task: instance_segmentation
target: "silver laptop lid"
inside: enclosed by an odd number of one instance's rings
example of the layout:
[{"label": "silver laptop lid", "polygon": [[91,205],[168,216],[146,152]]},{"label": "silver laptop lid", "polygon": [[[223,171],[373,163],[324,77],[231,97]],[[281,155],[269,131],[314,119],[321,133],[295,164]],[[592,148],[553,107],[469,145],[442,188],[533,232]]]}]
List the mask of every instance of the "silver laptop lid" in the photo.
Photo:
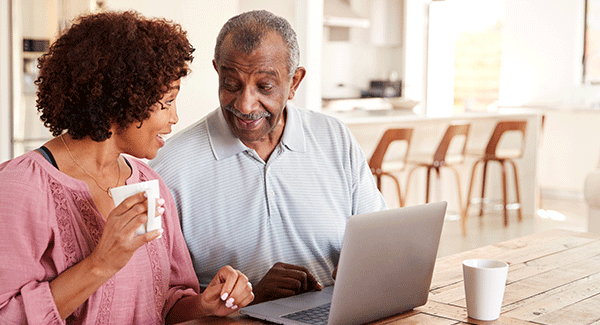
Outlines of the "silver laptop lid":
[{"label": "silver laptop lid", "polygon": [[289,314],[331,302],[331,309],[328,325],[344,325],[361,324],[403,312],[426,303],[428,295],[446,208],[446,201],[429,204],[369,213],[350,217],[347,224],[334,288],[328,287],[323,290],[270,301],[242,308],[240,312],[246,315],[280,324],[305,324],[285,318]]},{"label": "silver laptop lid", "polygon": [[332,301],[329,321],[330,325],[346,324],[345,325],[361,324],[406,311],[426,303],[429,291],[447,204],[446,202],[437,202],[424,205],[420,205],[385,211],[353,216],[347,222]]}]

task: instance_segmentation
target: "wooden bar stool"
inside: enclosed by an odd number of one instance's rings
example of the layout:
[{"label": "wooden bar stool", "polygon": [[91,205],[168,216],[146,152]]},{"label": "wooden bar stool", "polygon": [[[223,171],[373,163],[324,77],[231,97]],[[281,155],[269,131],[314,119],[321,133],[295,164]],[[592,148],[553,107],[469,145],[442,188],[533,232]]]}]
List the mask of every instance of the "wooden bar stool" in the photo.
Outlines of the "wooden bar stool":
[{"label": "wooden bar stool", "polygon": [[[400,182],[393,174],[404,170],[406,165],[406,161],[410,145],[413,129],[409,128],[397,128],[395,129],[389,129],[385,131],[378,144],[369,161],[369,165],[372,172],[376,179],[378,189],[381,191],[381,181],[383,176],[388,176],[393,180],[396,186],[399,200],[400,207],[404,207],[404,200],[403,200],[400,188]],[[404,141],[405,143],[402,158],[398,160],[384,160],[386,152],[391,144],[397,141]]]},{"label": "wooden bar stool", "polygon": [[[513,169],[515,187],[518,218],[520,222],[522,218],[517,170],[514,160],[522,157],[525,149],[525,133],[527,125],[527,120],[517,120],[513,121],[502,121],[498,122],[489,140],[483,155],[478,154],[479,157],[473,166],[464,214],[462,218],[463,235],[466,235],[466,220],[469,206],[471,202],[471,196],[475,173],[478,164],[483,162],[483,168],[481,194],[479,216],[483,217],[483,209],[485,194],[485,187],[488,162],[495,161],[500,164],[502,173],[502,183],[504,222],[504,226],[508,226],[507,197],[506,174],[505,164],[509,163]],[[501,139],[507,132],[520,132],[522,139],[519,147],[511,149],[500,149],[498,145]]]},{"label": "wooden bar stool", "polygon": [[[407,179],[406,189],[405,193],[408,193],[409,183],[413,172],[418,168],[422,167],[427,169],[426,182],[426,203],[429,203],[430,182],[432,170],[435,170],[438,181],[440,178],[440,170],[444,167],[448,167],[453,170],[456,177],[458,198],[458,203],[461,215],[463,214],[463,209],[460,177],[458,171],[454,166],[463,163],[465,156],[466,146],[470,127],[470,123],[452,123],[446,130],[433,156],[429,155],[411,155],[408,160],[408,165],[415,165],[409,172]],[[453,141],[458,144],[459,152],[454,152],[449,150]],[[453,145],[452,149],[456,148]]]}]

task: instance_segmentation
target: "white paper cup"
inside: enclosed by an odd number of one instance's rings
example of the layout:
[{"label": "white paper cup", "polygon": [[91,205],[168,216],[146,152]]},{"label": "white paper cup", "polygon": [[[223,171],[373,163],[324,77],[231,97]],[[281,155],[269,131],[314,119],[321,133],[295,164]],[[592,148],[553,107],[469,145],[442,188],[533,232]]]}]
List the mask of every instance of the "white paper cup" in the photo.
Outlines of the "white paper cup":
[{"label": "white paper cup", "polygon": [[484,321],[496,320],[499,317],[507,278],[508,264],[501,261],[485,259],[472,259],[463,261],[463,269],[465,296],[468,316],[471,318]]},{"label": "white paper cup", "polygon": [[140,235],[157,229],[162,229],[161,218],[155,218],[156,204],[156,200],[160,197],[158,180],[152,180],[150,181],[142,182],[113,188],[110,190],[115,206],[118,206],[122,201],[131,196],[141,192],[145,192],[147,196],[148,208],[147,214],[148,218],[147,222],[139,227],[136,234]]}]

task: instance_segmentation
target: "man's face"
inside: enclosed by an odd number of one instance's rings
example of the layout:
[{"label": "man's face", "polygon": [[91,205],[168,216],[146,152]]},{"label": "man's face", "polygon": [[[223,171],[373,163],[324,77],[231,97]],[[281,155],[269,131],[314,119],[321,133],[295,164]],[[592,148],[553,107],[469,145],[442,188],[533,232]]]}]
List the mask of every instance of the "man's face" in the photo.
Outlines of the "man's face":
[{"label": "man's face", "polygon": [[282,38],[277,33],[271,32],[264,36],[260,45],[249,55],[231,46],[231,35],[227,36],[223,44],[220,62],[213,61],[213,65],[219,76],[219,98],[221,109],[231,129],[240,140],[246,143],[250,143],[263,140],[267,137],[279,139],[283,131],[285,120],[284,109],[288,99],[292,99],[298,86],[304,75],[304,69],[300,67],[300,73],[296,72],[292,78],[289,77],[287,65],[287,47]]}]

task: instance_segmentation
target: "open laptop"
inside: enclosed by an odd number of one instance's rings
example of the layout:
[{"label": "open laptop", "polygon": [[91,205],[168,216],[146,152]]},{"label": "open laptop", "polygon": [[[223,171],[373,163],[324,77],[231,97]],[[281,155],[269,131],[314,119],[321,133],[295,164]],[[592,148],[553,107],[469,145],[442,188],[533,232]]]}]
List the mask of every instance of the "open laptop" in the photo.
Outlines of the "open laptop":
[{"label": "open laptop", "polygon": [[[347,325],[362,324],[406,311],[425,304],[428,296],[442,228],[448,202],[437,202],[427,204],[351,216],[347,222],[338,268],[335,286],[330,286],[321,290],[244,307],[239,311],[243,314],[280,324],[301,325],[312,324]],[[325,311],[325,316],[305,316],[306,310],[321,312]]]}]

